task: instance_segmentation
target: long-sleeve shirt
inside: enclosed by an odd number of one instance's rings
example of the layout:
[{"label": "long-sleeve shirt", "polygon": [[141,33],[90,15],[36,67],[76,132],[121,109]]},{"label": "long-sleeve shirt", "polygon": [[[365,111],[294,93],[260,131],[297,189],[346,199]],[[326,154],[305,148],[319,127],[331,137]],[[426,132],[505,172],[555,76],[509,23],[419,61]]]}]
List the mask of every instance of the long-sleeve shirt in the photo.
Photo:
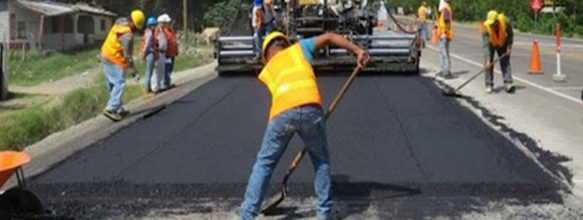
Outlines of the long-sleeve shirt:
[{"label": "long-sleeve shirt", "polygon": [[[133,33],[129,32],[131,33],[126,33],[122,35],[119,39],[123,50],[123,54],[128,64],[129,69],[132,70],[136,70],[135,65],[133,59]],[[129,25],[130,21],[126,18],[118,18],[115,22],[115,24],[120,25]],[[110,62],[107,58],[103,57],[102,60],[104,62]]]},{"label": "long-sleeve shirt", "polygon": [[[490,37],[485,27],[482,32],[483,48],[482,46],[483,52],[483,54],[486,60],[492,57],[493,53],[495,53],[495,48],[491,45],[490,38]],[[505,44],[502,48],[507,48],[511,49],[511,48],[513,44],[513,27],[511,21],[507,18],[505,18],[506,22],[506,32],[507,36]]]},{"label": "long-sleeve shirt", "polygon": [[[166,51],[168,47],[168,40],[165,32],[161,30],[157,32],[159,36],[157,36],[158,42],[158,50],[161,52],[166,52]],[[163,27],[159,27],[157,28],[161,28]]]},{"label": "long-sleeve shirt", "polygon": [[147,53],[153,52],[154,40],[153,35],[153,31],[151,28],[147,28],[144,33],[144,48],[145,46],[144,53],[148,54]]}]

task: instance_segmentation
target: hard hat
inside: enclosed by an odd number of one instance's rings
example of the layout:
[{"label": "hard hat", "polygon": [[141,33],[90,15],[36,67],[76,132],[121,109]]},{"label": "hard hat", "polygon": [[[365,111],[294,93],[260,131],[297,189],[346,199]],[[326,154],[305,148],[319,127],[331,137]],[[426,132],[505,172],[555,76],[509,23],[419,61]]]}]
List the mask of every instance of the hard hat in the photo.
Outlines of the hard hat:
[{"label": "hard hat", "polygon": [[423,6],[427,6],[427,4],[424,0],[422,3]]},{"label": "hard hat", "polygon": [[491,26],[495,21],[498,15],[498,13],[494,10],[492,10],[488,12],[486,20],[484,23],[485,24],[489,26]]},{"label": "hard hat", "polygon": [[150,27],[156,25],[157,21],[158,20],[154,17],[149,17],[147,20],[147,26]]},{"label": "hard hat", "polygon": [[131,19],[133,23],[138,29],[142,29],[145,23],[145,16],[143,12],[144,11],[138,10],[133,10],[131,13]]},{"label": "hard hat", "polygon": [[169,15],[165,13],[165,14],[160,15],[157,19],[157,22],[167,23],[171,22],[171,19]]},{"label": "hard hat", "polygon": [[289,38],[281,32],[275,31],[271,33],[264,39],[262,47],[262,61],[265,65],[267,63],[266,52],[268,46],[271,42],[272,41],[279,38],[283,38],[289,45],[290,43]]},{"label": "hard hat", "polygon": [[259,6],[263,4],[263,0],[254,0],[254,4],[255,6]]}]

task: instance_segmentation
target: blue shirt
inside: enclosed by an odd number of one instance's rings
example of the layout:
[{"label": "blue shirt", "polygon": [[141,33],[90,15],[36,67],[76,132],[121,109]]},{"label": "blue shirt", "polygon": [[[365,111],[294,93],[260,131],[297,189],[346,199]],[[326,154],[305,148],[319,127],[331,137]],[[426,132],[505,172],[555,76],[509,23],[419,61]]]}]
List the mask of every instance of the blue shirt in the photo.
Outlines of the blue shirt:
[{"label": "blue shirt", "polygon": [[313,60],[315,53],[316,55],[317,50],[315,44],[315,37],[310,38],[299,40],[300,47],[301,46],[303,53],[307,61],[311,63]]}]

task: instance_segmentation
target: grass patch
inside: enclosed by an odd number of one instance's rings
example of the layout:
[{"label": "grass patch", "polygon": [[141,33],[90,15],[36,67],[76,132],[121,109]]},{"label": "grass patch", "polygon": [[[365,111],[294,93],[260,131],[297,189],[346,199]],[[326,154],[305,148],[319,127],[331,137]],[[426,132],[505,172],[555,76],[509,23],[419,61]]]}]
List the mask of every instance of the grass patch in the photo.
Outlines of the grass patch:
[{"label": "grass patch", "polygon": [[87,48],[61,52],[55,52],[48,55],[42,55],[35,51],[28,51],[25,56],[23,51],[11,51],[9,59],[10,63],[9,76],[8,74],[10,85],[29,86],[34,86],[46,81],[57,80],[69,76],[82,73],[88,70],[99,66],[99,60],[97,57],[100,51],[96,48]]},{"label": "grass patch", "polygon": [[[8,112],[0,116],[0,146],[0,150],[4,150],[8,149],[19,150],[29,145],[41,140],[52,133],[60,131],[100,114],[110,96],[103,83],[100,83],[92,87],[79,89],[68,94],[56,105],[52,107],[37,106],[16,111]],[[123,99],[125,103],[142,95],[141,89],[136,85],[126,86],[126,90]]]}]

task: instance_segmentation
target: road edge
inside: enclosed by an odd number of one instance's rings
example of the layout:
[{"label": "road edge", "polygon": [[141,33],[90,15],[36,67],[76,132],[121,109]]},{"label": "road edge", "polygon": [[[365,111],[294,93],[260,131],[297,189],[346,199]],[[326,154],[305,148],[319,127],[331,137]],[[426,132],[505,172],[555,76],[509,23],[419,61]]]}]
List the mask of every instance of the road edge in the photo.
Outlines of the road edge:
[{"label": "road edge", "polygon": [[[101,115],[91,118],[64,130],[52,134],[40,141],[26,147],[23,151],[27,153],[32,157],[31,162],[23,167],[23,171],[25,175],[26,179],[31,179],[51,169],[66,159],[78,152],[106,138],[144,118],[153,109],[159,108],[161,106],[170,104],[217,77],[218,75],[215,70],[216,62],[211,63],[187,70],[175,73],[175,78],[176,87],[173,89],[158,95],[154,98],[150,100],[145,100],[144,96],[132,101],[125,106],[130,112],[137,113],[119,122],[115,123]],[[0,189],[4,190],[17,185],[15,178],[14,176]]]}]

